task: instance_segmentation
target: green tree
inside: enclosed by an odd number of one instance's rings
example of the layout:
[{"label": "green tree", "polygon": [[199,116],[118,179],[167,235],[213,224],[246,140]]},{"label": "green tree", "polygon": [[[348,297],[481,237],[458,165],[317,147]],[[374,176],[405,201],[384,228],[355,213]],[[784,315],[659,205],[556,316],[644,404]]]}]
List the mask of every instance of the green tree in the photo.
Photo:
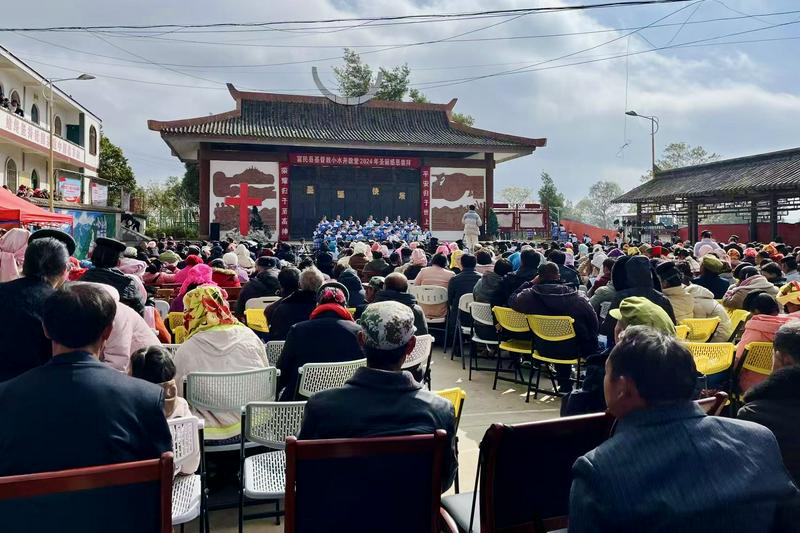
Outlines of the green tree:
[{"label": "green tree", "polygon": [[546,172],[541,172],[541,180],[542,184],[538,191],[539,201],[542,206],[548,208],[562,208],[565,204],[565,198],[563,194],[559,192],[551,176]]},{"label": "green tree", "polygon": [[[367,64],[363,63],[359,54],[351,49],[345,48],[343,57],[344,65],[340,67],[333,67],[341,95],[347,97],[358,97],[367,93],[373,76],[373,69]],[[379,71],[382,75],[381,84],[375,98],[382,100],[401,101],[407,94],[411,101],[419,103],[429,103],[428,99],[419,89],[409,88],[411,72],[407,64],[388,69],[380,66]],[[452,121],[468,126],[473,126],[474,118],[469,115],[456,112],[451,112]]]},{"label": "green tree", "polygon": [[610,228],[613,223],[614,219],[619,217],[624,208],[622,204],[614,204],[612,201],[623,194],[623,190],[616,182],[608,181],[599,181],[592,185],[589,191],[588,197],[580,201],[578,205],[585,209],[589,223],[604,228]]},{"label": "green tree", "polygon": [[[665,170],[701,164],[715,161],[719,159],[721,155],[708,151],[700,145],[692,146],[685,142],[669,143],[664,149],[660,158],[656,160],[656,167],[660,170]],[[643,183],[653,178],[652,170],[640,178]]]},{"label": "green tree", "polygon": [[511,206],[521,205],[527,202],[531,195],[532,191],[530,188],[524,187],[507,187],[500,192],[500,196]]},{"label": "green tree", "polygon": [[110,205],[119,205],[122,190],[132,193],[136,190],[136,180],[133,172],[121,148],[113,144],[108,137],[104,135],[100,140],[100,149],[99,158],[98,177],[109,181],[109,201]]},{"label": "green tree", "polygon": [[199,188],[199,169],[197,163],[187,163],[185,165],[185,172],[180,184],[181,193],[186,203],[192,206],[198,206],[200,193]]}]

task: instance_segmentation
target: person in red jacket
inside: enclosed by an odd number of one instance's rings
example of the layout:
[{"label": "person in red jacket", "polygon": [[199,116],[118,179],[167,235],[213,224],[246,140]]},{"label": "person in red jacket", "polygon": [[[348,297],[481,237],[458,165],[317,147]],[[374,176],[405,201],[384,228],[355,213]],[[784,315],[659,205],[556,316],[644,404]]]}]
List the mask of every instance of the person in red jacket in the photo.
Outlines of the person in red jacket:
[{"label": "person in red jacket", "polygon": [[212,281],[218,286],[224,288],[239,287],[241,286],[237,272],[233,270],[227,269],[222,259],[214,259],[210,265],[213,271],[212,276]]}]

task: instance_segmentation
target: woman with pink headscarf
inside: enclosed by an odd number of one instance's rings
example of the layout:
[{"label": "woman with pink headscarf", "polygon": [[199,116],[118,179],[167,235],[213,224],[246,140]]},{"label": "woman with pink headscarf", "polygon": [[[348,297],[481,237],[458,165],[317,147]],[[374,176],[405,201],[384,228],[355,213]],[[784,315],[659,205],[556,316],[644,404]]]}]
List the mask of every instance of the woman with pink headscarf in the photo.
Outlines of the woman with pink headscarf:
[{"label": "woman with pink headscarf", "polygon": [[428,262],[427,257],[423,249],[419,248],[414,248],[411,254],[409,262],[395,269],[395,271],[402,273],[410,280],[414,280],[422,269],[427,266]]},{"label": "woman with pink headscarf", "polygon": [[21,270],[30,235],[30,231],[20,228],[13,228],[0,238],[0,282],[12,281],[20,277],[20,270]]}]

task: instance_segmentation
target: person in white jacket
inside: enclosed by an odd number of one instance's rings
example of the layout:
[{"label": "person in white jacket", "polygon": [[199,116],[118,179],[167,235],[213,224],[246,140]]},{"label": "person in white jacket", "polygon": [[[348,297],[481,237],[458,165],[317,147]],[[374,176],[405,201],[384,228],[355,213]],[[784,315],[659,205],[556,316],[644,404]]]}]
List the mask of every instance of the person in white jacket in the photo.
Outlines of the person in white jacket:
[{"label": "person in white jacket", "polygon": [[156,334],[147,324],[141,315],[128,306],[120,302],[120,295],[116,288],[106,284],[92,283],[108,292],[117,304],[116,314],[113,321],[112,331],[100,354],[100,360],[121,372],[127,372],[131,354],[139,349],[161,344]]},{"label": "person in white jacket", "polygon": [[[178,386],[178,394],[183,395],[183,383],[187,375],[193,372],[235,372],[267,367],[268,363],[264,344],[251,329],[241,323],[233,316],[220,288],[215,286],[205,285],[187,292],[184,298],[184,321],[187,326],[187,337],[185,342],[180,345],[173,358],[176,368],[175,381]],[[210,411],[192,408],[192,412],[205,420],[205,437],[210,440],[223,440],[237,436],[240,431],[240,414],[235,412]]]},{"label": "person in white jacket", "polygon": [[693,310],[694,318],[707,318],[720,317],[720,324],[709,342],[727,342],[733,332],[730,317],[725,309],[714,297],[713,293],[709,290],[699,285],[691,284],[686,287],[686,292],[694,298],[694,306]]}]

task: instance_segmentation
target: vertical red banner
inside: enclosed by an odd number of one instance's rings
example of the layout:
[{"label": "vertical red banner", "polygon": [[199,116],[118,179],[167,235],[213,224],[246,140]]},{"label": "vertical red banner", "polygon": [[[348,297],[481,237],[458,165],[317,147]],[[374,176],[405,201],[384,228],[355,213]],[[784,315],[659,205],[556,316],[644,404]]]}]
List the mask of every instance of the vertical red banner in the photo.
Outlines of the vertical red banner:
[{"label": "vertical red banner", "polygon": [[421,168],[421,216],[420,225],[423,231],[428,231],[431,227],[431,198],[430,167],[425,166]]},{"label": "vertical red banner", "polygon": [[279,201],[277,222],[278,220],[278,235],[280,241],[285,241],[289,239],[290,233],[290,226],[289,222],[290,218],[289,188],[290,166],[288,162],[283,162],[279,164],[279,176],[278,199]]}]

